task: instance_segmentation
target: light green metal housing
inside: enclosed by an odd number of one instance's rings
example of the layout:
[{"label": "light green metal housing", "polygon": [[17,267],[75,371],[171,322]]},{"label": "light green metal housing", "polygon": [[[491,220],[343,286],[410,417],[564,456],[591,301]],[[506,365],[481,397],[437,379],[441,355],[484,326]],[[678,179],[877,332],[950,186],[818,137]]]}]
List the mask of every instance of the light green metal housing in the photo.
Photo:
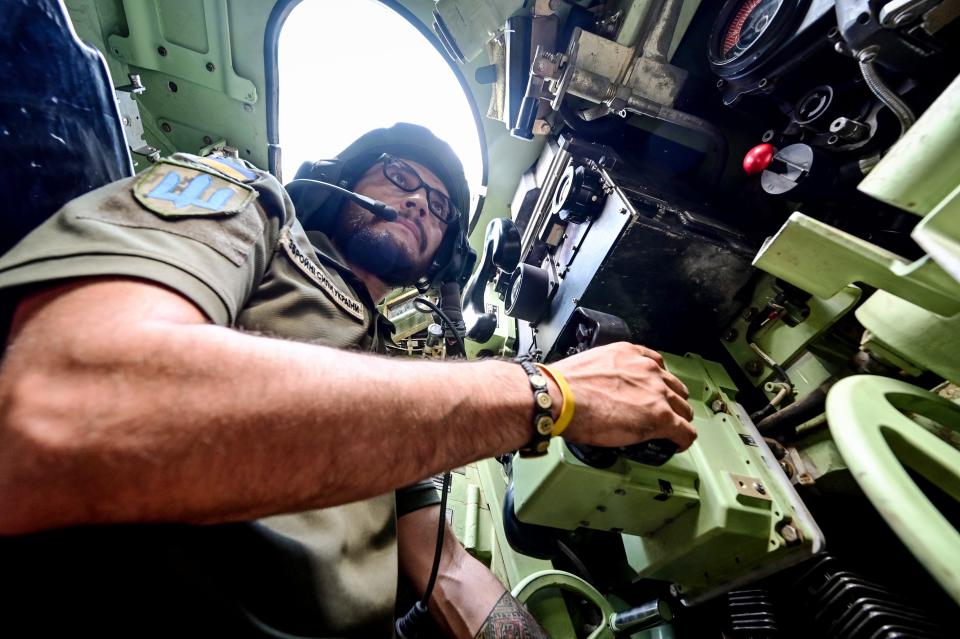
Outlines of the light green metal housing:
[{"label": "light green metal housing", "polygon": [[666,366],[688,386],[699,437],[690,449],[657,468],[620,458],[611,469],[596,469],[579,462],[560,439],[554,440],[546,457],[514,460],[515,512],[520,521],[569,530],[584,528],[621,532],[628,563],[638,577],[668,581],[689,601],[707,598],[734,584],[750,581],[766,571],[801,560],[822,548],[823,537],[756,429],[735,403],[736,388],[721,366],[692,355],[684,357],[665,355]]}]

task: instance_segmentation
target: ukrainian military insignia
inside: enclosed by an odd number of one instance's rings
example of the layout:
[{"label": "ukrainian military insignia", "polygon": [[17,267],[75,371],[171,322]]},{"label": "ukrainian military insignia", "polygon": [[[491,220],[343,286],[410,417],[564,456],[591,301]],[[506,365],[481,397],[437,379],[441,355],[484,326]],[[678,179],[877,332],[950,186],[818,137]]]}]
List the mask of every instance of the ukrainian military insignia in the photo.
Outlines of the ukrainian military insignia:
[{"label": "ukrainian military insignia", "polygon": [[288,257],[299,270],[318,286],[339,306],[356,319],[365,321],[365,307],[357,299],[341,290],[326,274],[323,269],[314,263],[299,247],[289,229],[285,227],[282,231],[280,241]]},{"label": "ukrainian military insignia", "polygon": [[243,183],[250,182],[256,180],[258,176],[240,161],[230,157],[212,156],[198,157],[194,159],[216,170],[226,176]]},{"label": "ukrainian military insignia", "polygon": [[133,193],[138,202],[161,217],[173,219],[206,216],[230,216],[246,208],[256,198],[256,191],[245,185],[228,179],[204,168],[185,164],[168,159],[162,159],[142,173],[134,184]]}]

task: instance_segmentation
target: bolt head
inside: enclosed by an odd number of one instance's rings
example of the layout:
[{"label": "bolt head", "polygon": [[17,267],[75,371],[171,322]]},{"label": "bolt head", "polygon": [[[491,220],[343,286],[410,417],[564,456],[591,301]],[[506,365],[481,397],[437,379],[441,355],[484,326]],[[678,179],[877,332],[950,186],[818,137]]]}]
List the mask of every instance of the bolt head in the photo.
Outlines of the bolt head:
[{"label": "bolt head", "polygon": [[761,494],[766,494],[766,490],[764,485],[758,482],[754,482],[753,486],[756,491],[757,492]]},{"label": "bolt head", "polygon": [[782,527],[779,532],[788,545],[792,545],[801,541],[801,537],[799,531],[793,526],[788,524]]}]

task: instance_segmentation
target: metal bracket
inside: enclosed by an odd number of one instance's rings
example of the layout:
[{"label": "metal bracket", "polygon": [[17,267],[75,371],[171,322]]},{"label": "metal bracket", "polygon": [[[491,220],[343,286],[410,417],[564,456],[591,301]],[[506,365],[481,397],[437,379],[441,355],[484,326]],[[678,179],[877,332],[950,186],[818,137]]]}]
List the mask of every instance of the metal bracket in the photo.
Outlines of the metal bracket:
[{"label": "metal bracket", "polygon": [[226,94],[232,98],[245,103],[256,103],[258,99],[256,86],[249,80],[234,73],[229,25],[229,12],[226,0],[203,0],[203,11],[208,46],[206,51],[196,51],[168,41],[164,35],[159,20],[159,1],[123,0],[123,6],[128,22],[129,36],[112,35],[107,39],[109,51],[120,60],[129,65],[165,73]]},{"label": "metal bracket", "polygon": [[755,258],[753,265],[819,297],[830,298],[851,282],[862,282],[887,291],[903,299],[943,316],[952,316],[960,311],[960,284],[928,256],[911,263],[898,256],[875,245],[795,211],[773,238],[767,240]]},{"label": "metal bracket", "polygon": [[742,496],[767,501],[772,501],[766,488],[758,478],[730,473],[729,475],[737,492]]}]

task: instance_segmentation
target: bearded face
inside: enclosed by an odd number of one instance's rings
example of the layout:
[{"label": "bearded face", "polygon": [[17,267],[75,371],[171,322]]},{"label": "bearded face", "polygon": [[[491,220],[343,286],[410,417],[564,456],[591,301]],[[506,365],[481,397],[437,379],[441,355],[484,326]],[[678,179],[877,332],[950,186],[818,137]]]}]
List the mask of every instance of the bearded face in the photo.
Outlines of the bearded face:
[{"label": "bearded face", "polygon": [[[430,212],[427,192],[423,187],[409,193],[399,187],[385,177],[382,161],[367,170],[352,190],[395,207],[399,217],[394,221],[386,221],[349,201],[345,203],[337,222],[332,239],[349,263],[375,276],[389,286],[410,286],[425,274],[442,242],[447,225]],[[446,195],[447,191],[440,179],[426,167],[418,163],[406,160],[407,164],[414,168],[424,183]]]}]

